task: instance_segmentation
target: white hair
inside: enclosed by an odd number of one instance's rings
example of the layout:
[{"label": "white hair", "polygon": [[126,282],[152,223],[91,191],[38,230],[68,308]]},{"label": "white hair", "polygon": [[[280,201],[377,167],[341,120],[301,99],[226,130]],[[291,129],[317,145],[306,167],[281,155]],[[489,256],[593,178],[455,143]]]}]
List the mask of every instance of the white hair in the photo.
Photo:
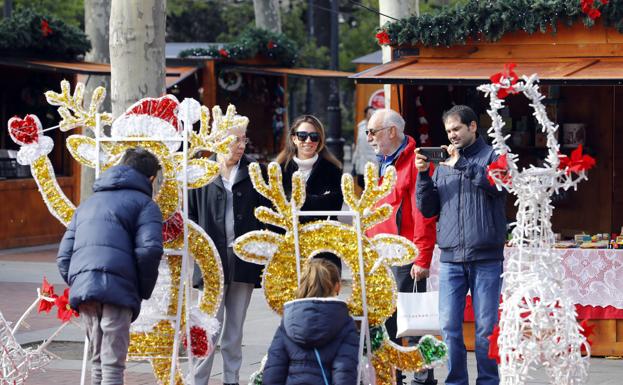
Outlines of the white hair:
[{"label": "white hair", "polygon": [[382,127],[388,127],[392,126],[396,127],[398,133],[401,135],[404,133],[405,121],[401,115],[397,112],[391,109],[385,108],[387,109],[379,109],[375,111],[370,119],[378,114],[382,121]]}]

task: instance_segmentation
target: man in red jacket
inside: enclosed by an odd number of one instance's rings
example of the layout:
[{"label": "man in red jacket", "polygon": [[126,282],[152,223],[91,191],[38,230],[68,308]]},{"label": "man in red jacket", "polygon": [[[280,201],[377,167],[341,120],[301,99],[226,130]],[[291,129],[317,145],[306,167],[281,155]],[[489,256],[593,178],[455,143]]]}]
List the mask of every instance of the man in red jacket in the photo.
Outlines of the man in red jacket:
[{"label": "man in red jacket", "polygon": [[[429,275],[429,271],[436,238],[436,218],[425,218],[416,207],[415,188],[418,171],[415,167],[415,155],[416,141],[411,137],[404,134],[405,121],[399,113],[390,109],[376,110],[369,120],[366,132],[368,142],[376,152],[378,161],[381,180],[389,166],[394,166],[397,174],[396,184],[390,194],[376,204],[389,203],[393,208],[392,216],[387,220],[378,224],[367,231],[367,236],[371,237],[381,233],[398,234],[410,240],[418,247],[419,255],[412,263],[402,266],[392,267],[399,292],[412,292],[416,281],[418,292],[426,292],[426,279]],[[417,373],[411,384],[422,384],[433,385],[437,383],[433,375],[433,370],[427,372]],[[386,321],[386,328],[391,339],[400,344],[399,340],[395,338],[396,334],[396,313]],[[402,374],[397,372],[397,383],[402,384]]]}]

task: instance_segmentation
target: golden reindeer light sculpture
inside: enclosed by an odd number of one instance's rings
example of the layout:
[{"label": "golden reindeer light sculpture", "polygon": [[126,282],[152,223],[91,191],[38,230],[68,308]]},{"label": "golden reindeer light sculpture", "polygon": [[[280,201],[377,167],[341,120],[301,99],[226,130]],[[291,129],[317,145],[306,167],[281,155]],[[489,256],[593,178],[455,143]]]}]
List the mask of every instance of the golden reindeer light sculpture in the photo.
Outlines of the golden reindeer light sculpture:
[{"label": "golden reindeer light sculpture", "polygon": [[[366,166],[366,188],[359,199],[355,196],[352,176],[348,174],[342,176],[342,189],[345,201],[351,209],[359,214],[359,223],[347,225],[331,220],[313,222],[300,225],[294,211],[300,209],[305,201],[305,182],[298,172],[294,174],[292,184],[292,196],[289,200],[283,189],[281,171],[278,164],[272,162],[268,168],[268,184],[263,178],[258,164],[250,165],[250,173],[255,189],[272,202],[274,209],[263,207],[257,208],[255,214],[259,221],[285,229],[285,235],[265,230],[254,231],[237,238],[234,244],[234,251],[241,258],[247,261],[264,265],[263,284],[266,300],[274,311],[281,315],[284,302],[295,299],[295,292],[298,286],[295,237],[299,239],[298,248],[302,262],[307,261],[320,252],[333,252],[351,269],[354,278],[360,276],[358,240],[360,236],[368,320],[373,333],[371,348],[373,356],[372,361],[377,377],[377,385],[395,384],[395,369],[418,371],[436,364],[445,357],[446,347],[432,336],[422,338],[419,346],[403,348],[390,341],[383,324],[392,315],[396,306],[396,284],[389,266],[406,264],[415,258],[418,252],[414,244],[403,237],[386,234],[381,234],[369,239],[362,233],[375,224],[387,219],[391,213],[391,206],[385,204],[375,209],[374,204],[390,192],[396,177],[395,170],[390,167],[382,183],[378,186],[378,170],[371,163]],[[351,315],[357,317],[364,316],[362,286],[358,279],[353,279],[352,293],[347,302]]]},{"label": "golden reindeer light sculpture", "polygon": [[[156,155],[162,166],[162,183],[155,198],[162,212],[165,247],[169,251],[160,266],[158,283],[151,299],[143,304],[143,312],[133,326],[129,354],[130,359],[149,359],[160,384],[168,384],[174,350],[175,330],[173,320],[178,310],[178,288],[186,273],[181,272],[184,240],[183,199],[184,179],[188,189],[199,188],[211,182],[218,174],[219,167],[216,162],[204,158],[190,159],[201,150],[227,155],[230,143],[235,139],[227,133],[232,126],[248,124],[248,119],[236,115],[235,107],[231,104],[224,115],[217,105],[212,112],[214,121],[211,130],[209,109],[190,98],[180,103],[174,96],[168,95],[158,98],[147,98],[140,100],[114,121],[109,113],[97,114],[106,91],[100,87],[95,90],[88,108],[82,108],[84,86],[78,83],[72,96],[69,82],[62,81],[60,93],[46,91],[47,102],[58,107],[58,112],[62,119],[58,127],[62,132],[78,128],[92,131],[98,139],[76,134],[67,138],[67,147],[74,159],[86,166],[95,168],[97,162],[104,171],[118,162],[126,149],[141,146]],[[28,114],[24,119],[16,117],[9,120],[9,132],[13,140],[21,146],[18,155],[18,163],[29,166],[42,196],[52,215],[67,227],[76,207],[59,187],[48,155],[54,146],[53,140],[45,135],[38,117]],[[188,233],[188,252],[199,265],[205,286],[198,308],[207,315],[214,317],[222,299],[223,277],[221,262],[213,242],[197,224],[189,220],[186,224]],[[183,138],[183,126],[191,127],[197,121],[201,122],[199,132],[189,131],[186,171],[184,176],[184,153],[177,151]],[[112,138],[105,134],[102,127],[111,125]],[[176,385],[184,382],[178,370],[175,380]],[[163,140],[140,140],[140,138],[154,138]],[[124,138],[130,141],[113,141]]]}]

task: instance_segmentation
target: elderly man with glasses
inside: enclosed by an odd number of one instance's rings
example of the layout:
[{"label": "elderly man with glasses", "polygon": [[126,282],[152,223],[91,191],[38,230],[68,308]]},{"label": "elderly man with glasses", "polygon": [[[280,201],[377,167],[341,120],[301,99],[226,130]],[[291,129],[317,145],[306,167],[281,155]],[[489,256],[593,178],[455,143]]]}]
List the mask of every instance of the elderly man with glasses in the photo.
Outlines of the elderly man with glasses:
[{"label": "elderly man with glasses", "polygon": [[[366,132],[368,142],[375,151],[379,165],[381,179],[390,165],[395,167],[397,174],[397,180],[392,192],[379,202],[379,206],[388,202],[393,208],[393,214],[389,219],[373,227],[367,232],[368,237],[382,233],[397,234],[411,240],[419,248],[419,255],[412,263],[402,266],[392,267],[399,292],[412,292],[416,283],[418,292],[426,292],[426,279],[429,274],[429,269],[436,239],[436,218],[425,218],[416,206],[415,197],[415,188],[418,171],[415,167],[415,155],[416,141],[411,137],[404,134],[405,121],[399,113],[390,109],[376,110],[369,120]],[[417,373],[410,384],[422,384],[433,385],[438,382],[434,379],[433,370]],[[401,343],[396,337],[396,313],[386,321],[387,330],[390,337],[394,342]],[[403,378],[402,373],[396,372],[397,384],[403,384]],[[416,338],[409,342],[418,342]]]}]

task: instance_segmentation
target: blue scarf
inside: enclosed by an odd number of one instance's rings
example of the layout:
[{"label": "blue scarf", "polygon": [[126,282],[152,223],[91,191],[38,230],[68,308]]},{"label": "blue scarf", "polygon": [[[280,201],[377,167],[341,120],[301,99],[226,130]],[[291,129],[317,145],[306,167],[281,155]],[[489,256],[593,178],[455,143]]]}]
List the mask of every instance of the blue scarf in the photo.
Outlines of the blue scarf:
[{"label": "blue scarf", "polygon": [[393,154],[385,156],[386,155],[379,154],[375,155],[380,166],[380,171],[379,169],[380,176],[384,176],[386,170],[388,166],[392,165],[395,160],[406,147],[408,142],[407,136],[405,134],[403,141],[396,151]]}]

